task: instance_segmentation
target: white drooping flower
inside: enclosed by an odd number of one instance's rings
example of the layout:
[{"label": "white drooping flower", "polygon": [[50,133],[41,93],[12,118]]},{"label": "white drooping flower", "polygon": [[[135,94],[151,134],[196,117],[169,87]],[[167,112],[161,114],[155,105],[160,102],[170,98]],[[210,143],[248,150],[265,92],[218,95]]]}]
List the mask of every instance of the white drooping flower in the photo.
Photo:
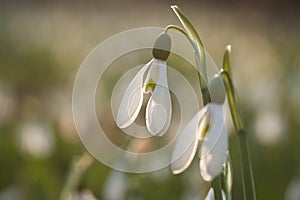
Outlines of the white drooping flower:
[{"label": "white drooping flower", "polygon": [[[213,187],[212,189],[211,187],[205,199],[203,200],[215,200],[214,195]],[[226,196],[223,190],[222,191],[222,199],[225,200],[226,200]]]},{"label": "white drooping flower", "polygon": [[225,94],[222,79],[217,75],[212,81],[210,85],[210,91],[212,103],[209,103],[199,111],[196,114],[187,125],[179,136],[172,155],[171,168],[173,173],[178,174],[184,171],[191,163],[196,153],[199,142],[202,142],[199,155],[200,159],[200,171],[202,178],[206,181],[212,181],[215,177],[221,173],[224,164],[226,160],[226,153],[228,149],[228,135],[225,126],[223,110],[223,104],[225,100]]},{"label": "white drooping flower", "polygon": [[114,200],[118,200],[123,199],[126,195],[128,191],[129,186],[130,187],[128,178],[125,173],[113,170],[112,170],[108,176],[106,181],[104,184],[102,192],[103,198],[103,199]]},{"label": "white drooping flower", "polygon": [[171,41],[169,35],[166,33],[162,33],[157,39],[153,48],[153,59],[140,69],[127,88],[122,99],[118,110],[116,122],[119,128],[125,128],[131,125],[137,117],[142,106],[143,98],[144,93],[150,93],[152,94],[146,106],[146,126],[151,135],[158,136],[162,136],[167,130],[170,124],[172,111],[171,104],[171,99],[167,79],[167,68],[166,59],[168,58],[171,45]]}]

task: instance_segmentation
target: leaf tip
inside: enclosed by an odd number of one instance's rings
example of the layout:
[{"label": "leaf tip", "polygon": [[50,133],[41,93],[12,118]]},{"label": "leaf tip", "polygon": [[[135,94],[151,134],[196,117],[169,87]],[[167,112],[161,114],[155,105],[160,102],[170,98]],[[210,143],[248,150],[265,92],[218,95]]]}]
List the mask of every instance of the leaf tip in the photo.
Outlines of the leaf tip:
[{"label": "leaf tip", "polygon": [[229,43],[226,47],[226,51],[230,53],[231,53],[231,49],[232,47]]}]

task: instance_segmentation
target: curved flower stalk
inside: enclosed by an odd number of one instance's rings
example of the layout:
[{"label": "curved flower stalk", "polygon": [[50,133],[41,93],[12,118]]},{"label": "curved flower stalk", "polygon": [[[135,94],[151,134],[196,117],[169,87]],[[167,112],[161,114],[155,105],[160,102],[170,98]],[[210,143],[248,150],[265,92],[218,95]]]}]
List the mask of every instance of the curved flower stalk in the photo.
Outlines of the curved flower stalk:
[{"label": "curved flower stalk", "polygon": [[[213,188],[210,188],[210,189],[207,195],[204,200],[215,200]],[[226,196],[223,190],[222,191],[222,199],[225,200],[226,200]]]},{"label": "curved flower stalk", "polygon": [[226,198],[227,200],[231,200],[232,198],[232,192],[233,178],[232,167],[232,163],[229,151],[227,151],[227,155],[226,162],[224,168],[223,175],[224,185],[223,187],[225,192]]},{"label": "curved flower stalk", "polygon": [[150,93],[152,94],[147,104],[146,111],[146,126],[151,135],[156,136],[162,136],[167,130],[170,124],[172,111],[171,104],[171,99],[167,79],[167,66],[166,61],[169,55],[171,46],[171,39],[167,33],[163,33],[156,39],[152,53],[154,58],[139,70],[139,71],[130,83],[122,99],[118,110],[116,122],[119,128],[125,128],[131,125],[137,117],[142,105],[144,93]]},{"label": "curved flower stalk", "polygon": [[224,164],[226,160],[226,153],[228,149],[228,136],[224,125],[223,104],[225,100],[225,93],[222,80],[219,76],[215,76],[210,85],[210,88],[212,103],[209,103],[199,111],[187,125],[178,139],[173,152],[171,167],[173,173],[178,174],[184,171],[191,163],[196,153],[197,148],[200,141],[203,142],[199,152],[200,160],[200,172],[203,179],[210,182],[221,173]]},{"label": "curved flower stalk", "polygon": [[171,7],[183,26],[188,36],[188,38],[191,42],[195,50],[195,56],[197,67],[200,73],[198,77],[199,77],[199,81],[202,94],[202,96],[204,103],[205,104],[211,101],[210,96],[208,91],[208,87],[207,83],[208,83],[206,68],[206,58],[203,44],[198,33],[195,28],[190,21],[179,8],[177,5],[176,5],[171,6]]},{"label": "curved flower stalk", "polygon": [[231,47],[232,46],[228,45],[225,52],[223,62],[223,67],[220,73],[223,79],[225,86],[227,94],[228,103],[230,110],[231,115],[234,126],[238,135],[240,145],[241,161],[243,186],[244,194],[244,199],[251,200],[256,200],[256,195],[251,162],[249,150],[243,118],[242,112],[241,112],[237,93],[236,93],[232,78],[230,58],[231,54]]}]

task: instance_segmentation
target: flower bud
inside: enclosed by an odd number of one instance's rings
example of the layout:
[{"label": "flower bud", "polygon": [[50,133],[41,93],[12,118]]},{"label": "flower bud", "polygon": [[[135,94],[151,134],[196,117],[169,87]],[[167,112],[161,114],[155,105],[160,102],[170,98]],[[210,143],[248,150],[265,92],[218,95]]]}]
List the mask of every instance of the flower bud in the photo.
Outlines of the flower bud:
[{"label": "flower bud", "polygon": [[212,80],[210,84],[209,89],[211,97],[211,101],[214,103],[221,104],[223,104],[225,100],[225,90],[222,78],[218,75],[216,75]]},{"label": "flower bud", "polygon": [[171,40],[170,36],[166,33],[161,33],[157,38],[153,46],[152,52],[153,56],[156,59],[163,60],[166,61],[170,53],[171,45]]}]

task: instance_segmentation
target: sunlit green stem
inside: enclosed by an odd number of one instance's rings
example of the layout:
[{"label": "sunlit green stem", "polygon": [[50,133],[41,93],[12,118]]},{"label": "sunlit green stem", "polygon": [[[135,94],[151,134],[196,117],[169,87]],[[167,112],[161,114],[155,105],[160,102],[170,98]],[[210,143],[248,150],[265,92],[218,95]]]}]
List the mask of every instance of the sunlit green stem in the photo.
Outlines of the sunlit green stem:
[{"label": "sunlit green stem", "polygon": [[230,66],[231,66],[231,45],[227,45],[224,55],[223,62],[223,67],[224,71],[226,71],[229,75],[229,77],[232,77],[232,74]]},{"label": "sunlit green stem", "polygon": [[[169,25],[165,28],[165,32],[166,32],[170,29],[174,29],[178,31],[184,35],[189,41],[193,47],[195,51],[195,58],[197,67],[200,72],[204,70],[201,70],[201,60],[199,52],[199,48],[198,46],[186,31],[180,27],[175,25]],[[204,105],[211,101],[210,98],[209,92],[207,84],[201,74],[198,71],[198,76],[200,84],[202,94],[203,98]],[[203,64],[202,66],[204,66]]]},{"label": "sunlit green stem", "polygon": [[80,179],[84,173],[86,171],[93,161],[93,159],[90,154],[86,153],[85,153],[80,157],[75,157],[72,161],[68,175],[65,183],[63,186],[60,196],[60,200],[68,200],[72,199],[72,194],[75,192],[80,180]]},{"label": "sunlit green stem", "polygon": [[230,56],[231,50],[230,46],[228,46],[225,53],[223,63],[223,69],[221,70],[221,74],[224,82],[227,94],[228,101],[234,126],[238,134],[240,146],[241,157],[243,177],[244,198],[247,200],[255,200],[256,198],[254,183],[252,171],[252,167],[250,157],[247,140],[244,127],[243,119],[238,100],[238,97],[233,84],[231,76],[230,61]]},{"label": "sunlit green stem", "polygon": [[[208,82],[206,70],[206,60],[204,47],[202,42],[196,30],[192,24],[179,8],[178,6],[174,5],[175,6],[171,6],[171,7],[182,24],[185,30],[185,31],[180,28],[180,29],[176,28],[178,27],[173,25],[168,26],[169,28],[173,28],[177,29],[184,34],[185,34],[191,43],[195,50],[195,57],[196,63],[198,70],[201,73],[198,73],[199,81],[202,94],[203,102],[204,106],[205,105],[212,101],[211,100],[208,88]],[[220,175],[213,180],[212,185],[212,186],[214,190],[215,198],[217,200],[221,200],[222,198],[221,187],[221,182]]]},{"label": "sunlit green stem", "polygon": [[206,68],[206,60],[204,47],[202,42],[196,30],[192,24],[179,8],[178,6],[174,5],[175,6],[171,6],[171,7],[182,24],[195,50],[195,55],[197,67],[200,72],[199,77],[200,84],[201,90],[203,97],[203,104],[205,105],[211,101],[208,89],[208,82]]},{"label": "sunlit green stem", "polygon": [[244,130],[244,122],[242,117],[238,99],[231,77],[228,72],[223,69],[222,68],[220,73],[221,73],[223,80],[225,84],[229,106],[230,109],[233,122],[235,128],[238,133]]},{"label": "sunlit green stem", "polygon": [[239,139],[241,155],[242,166],[243,178],[244,200],[255,200],[256,198],[255,188],[254,183],[252,169],[252,165],[251,163],[249,151],[248,144],[245,132],[244,131],[239,133]]},{"label": "sunlit green stem", "polygon": [[195,50],[197,47],[195,43],[185,30],[180,27],[176,25],[169,25],[167,26],[166,26],[164,31],[167,33],[168,30],[173,29],[178,31],[184,35],[189,41]]},{"label": "sunlit green stem", "polygon": [[215,199],[218,200],[222,200],[222,193],[221,178],[222,177],[218,176],[211,182],[212,188],[213,186],[214,195]]},{"label": "sunlit green stem", "polygon": [[186,36],[187,38],[188,39],[189,39],[192,44],[191,38],[188,36],[188,34],[185,30],[180,27],[176,25],[174,25],[170,24],[172,25],[167,25],[165,28],[164,32],[168,33],[166,32],[169,31],[167,30],[174,29],[180,32]]},{"label": "sunlit green stem", "polygon": [[226,196],[226,200],[231,200],[232,198],[232,184],[233,180],[232,169],[232,163],[229,151],[227,151],[227,155],[225,167],[223,174],[224,172],[224,191]]}]

